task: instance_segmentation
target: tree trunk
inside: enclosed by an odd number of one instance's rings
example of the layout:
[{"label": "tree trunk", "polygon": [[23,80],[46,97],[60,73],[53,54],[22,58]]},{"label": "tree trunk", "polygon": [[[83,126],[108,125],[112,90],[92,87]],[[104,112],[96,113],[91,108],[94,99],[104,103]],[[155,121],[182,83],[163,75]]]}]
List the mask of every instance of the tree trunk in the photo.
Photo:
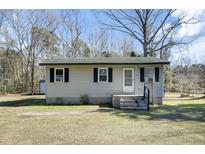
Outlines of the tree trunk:
[{"label": "tree trunk", "polygon": [[143,40],[144,44],[143,42],[144,57],[146,57],[148,56],[148,48],[147,35],[147,29],[146,20],[145,23],[143,25],[143,29],[144,39],[143,37],[144,41]]},{"label": "tree trunk", "polygon": [[147,57],[148,55],[147,43],[145,42],[144,41],[143,47],[144,53],[144,57]]},{"label": "tree trunk", "polygon": [[24,69],[24,59],[22,55],[21,62],[21,89],[22,87],[21,91],[24,92],[25,90],[25,86],[24,82],[25,78]]},{"label": "tree trunk", "polygon": [[34,51],[32,57],[32,61],[31,68],[32,66],[31,71],[31,94],[34,95],[34,71],[35,67],[34,69],[35,65],[35,53]]},{"label": "tree trunk", "polygon": [[3,70],[2,74],[3,78],[2,82],[3,80],[3,94],[7,93],[6,92],[6,80],[5,82],[6,74],[6,61],[4,59],[3,67],[2,72]]},{"label": "tree trunk", "polygon": [[163,59],[163,52],[164,51],[160,50],[160,59]]}]

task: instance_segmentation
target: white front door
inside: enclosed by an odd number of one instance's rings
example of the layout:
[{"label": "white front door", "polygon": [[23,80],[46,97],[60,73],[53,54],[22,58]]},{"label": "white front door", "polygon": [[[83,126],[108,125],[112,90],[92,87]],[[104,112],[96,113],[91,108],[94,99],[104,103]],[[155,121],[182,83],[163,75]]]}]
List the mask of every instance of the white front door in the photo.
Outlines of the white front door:
[{"label": "white front door", "polygon": [[134,68],[123,68],[123,92],[127,93],[131,93],[134,92]]}]

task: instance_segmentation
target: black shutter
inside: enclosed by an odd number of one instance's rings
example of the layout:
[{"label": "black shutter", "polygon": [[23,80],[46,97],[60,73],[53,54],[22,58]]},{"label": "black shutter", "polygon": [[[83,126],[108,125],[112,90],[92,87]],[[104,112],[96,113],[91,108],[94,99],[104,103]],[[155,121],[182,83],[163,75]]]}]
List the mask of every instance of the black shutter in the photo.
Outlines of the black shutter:
[{"label": "black shutter", "polygon": [[155,82],[159,82],[159,67],[155,67]]},{"label": "black shutter", "polygon": [[50,68],[50,82],[54,82],[54,68]]},{"label": "black shutter", "polygon": [[108,82],[112,82],[113,75],[112,71],[113,73],[113,69],[112,68],[108,68]]},{"label": "black shutter", "polygon": [[144,68],[140,68],[140,82],[144,82]]},{"label": "black shutter", "polygon": [[94,68],[93,76],[94,82],[98,82],[98,68]]},{"label": "black shutter", "polygon": [[69,82],[69,68],[64,68],[64,73],[65,73],[64,77],[64,81],[67,82]]}]

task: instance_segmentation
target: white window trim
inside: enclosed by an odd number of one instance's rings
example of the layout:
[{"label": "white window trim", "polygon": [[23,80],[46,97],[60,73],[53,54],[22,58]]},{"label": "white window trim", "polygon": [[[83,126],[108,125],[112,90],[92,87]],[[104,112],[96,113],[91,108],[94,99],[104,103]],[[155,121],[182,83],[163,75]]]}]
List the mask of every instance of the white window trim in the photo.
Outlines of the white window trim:
[{"label": "white window trim", "polygon": [[[98,67],[98,79],[98,83],[108,83],[108,67]],[[99,80],[100,78],[100,69],[106,69],[107,71],[106,77],[107,75],[106,80],[107,81],[101,81]]]},{"label": "white window trim", "polygon": [[[65,73],[64,72],[64,68],[55,68],[54,75],[54,79],[55,83],[64,83],[64,77]],[[56,79],[56,69],[60,69],[63,70],[63,82],[57,82]]]}]

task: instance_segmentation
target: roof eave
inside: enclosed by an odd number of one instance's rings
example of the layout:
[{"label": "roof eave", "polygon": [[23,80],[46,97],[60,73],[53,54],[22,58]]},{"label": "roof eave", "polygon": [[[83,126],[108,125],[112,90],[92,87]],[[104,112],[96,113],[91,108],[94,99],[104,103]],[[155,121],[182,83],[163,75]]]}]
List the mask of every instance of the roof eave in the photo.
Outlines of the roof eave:
[{"label": "roof eave", "polygon": [[151,62],[147,63],[143,62],[145,63],[39,63],[40,66],[46,66],[61,65],[148,65],[157,64],[161,64],[166,65],[171,63],[169,62]]}]

